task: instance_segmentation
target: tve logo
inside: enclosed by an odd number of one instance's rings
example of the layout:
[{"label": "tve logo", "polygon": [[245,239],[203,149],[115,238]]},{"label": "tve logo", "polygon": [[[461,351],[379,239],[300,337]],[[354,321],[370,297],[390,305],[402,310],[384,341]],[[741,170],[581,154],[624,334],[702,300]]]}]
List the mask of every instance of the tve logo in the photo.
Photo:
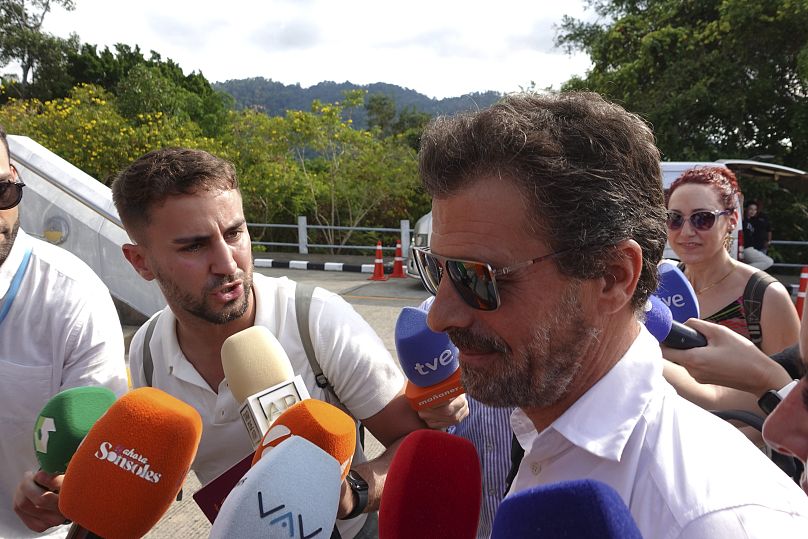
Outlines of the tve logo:
[{"label": "tve logo", "polygon": [[[452,349],[446,349],[438,356],[433,358],[432,362],[419,363],[415,363],[414,368],[419,375],[426,376],[431,375],[431,372],[435,372],[439,369],[438,365],[443,366],[452,365],[454,359],[454,355]],[[455,371],[453,367],[451,371]]]},{"label": "tve logo", "polygon": [[695,292],[683,272],[674,264],[664,260],[658,265],[659,277],[659,286],[654,293],[671,311],[672,316],[675,321],[683,323],[690,318],[699,318],[699,309],[698,302]]},{"label": "tve logo", "polygon": [[665,297],[658,296],[662,302],[666,304],[670,308],[674,307],[681,308],[685,306],[685,300],[683,295],[679,294],[675,294]]},{"label": "tve logo", "polygon": [[292,511],[284,511],[286,505],[282,504],[272,508],[265,509],[262,492],[259,489],[257,496],[259,515],[261,519],[273,517],[269,522],[270,527],[277,526],[287,529],[290,538],[309,539],[318,536],[324,529],[320,527],[307,534],[304,530],[303,514],[299,513],[297,515]]}]

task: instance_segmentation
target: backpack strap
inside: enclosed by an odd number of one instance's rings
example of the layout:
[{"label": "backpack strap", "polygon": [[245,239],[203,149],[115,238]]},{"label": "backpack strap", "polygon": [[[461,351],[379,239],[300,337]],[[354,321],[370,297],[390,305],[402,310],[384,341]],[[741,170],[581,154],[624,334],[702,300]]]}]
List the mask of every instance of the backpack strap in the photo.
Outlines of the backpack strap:
[{"label": "backpack strap", "polygon": [[[317,385],[333,396],[336,402],[342,404],[333,386],[324,374],[315,354],[310,332],[309,323],[309,315],[311,302],[315,286],[298,282],[296,283],[295,298],[296,316],[298,329],[307,358],[313,372],[314,372]],[[360,421],[358,432],[358,442],[364,449],[364,426]]]},{"label": "backpack strap", "polygon": [[[144,378],[148,387],[152,387],[154,365],[152,355],[150,349],[150,342],[158,320],[160,316],[159,313],[149,321],[146,329],[146,333],[144,337],[142,358]],[[183,498],[183,489],[181,488],[177,494],[176,501],[181,501]]]},{"label": "backpack strap", "polygon": [[766,288],[777,280],[766,273],[762,271],[758,271],[750,277],[745,288],[743,296],[743,303],[746,321],[751,340],[759,349],[762,341],[762,334],[761,319],[763,298],[765,293]]},{"label": "backpack strap", "polygon": [[149,321],[144,338],[142,358],[144,378],[147,386],[151,387],[152,383],[154,366],[152,356],[150,349],[150,344],[151,338],[160,315],[158,314]]},{"label": "backpack strap", "polygon": [[314,290],[314,286],[297,282],[295,294],[296,320],[297,318],[298,329],[305,352],[310,365],[315,375],[315,379],[318,387],[331,391],[336,396],[334,392],[333,387],[323,372],[316,358],[310,332],[309,323],[309,319],[310,305]]}]

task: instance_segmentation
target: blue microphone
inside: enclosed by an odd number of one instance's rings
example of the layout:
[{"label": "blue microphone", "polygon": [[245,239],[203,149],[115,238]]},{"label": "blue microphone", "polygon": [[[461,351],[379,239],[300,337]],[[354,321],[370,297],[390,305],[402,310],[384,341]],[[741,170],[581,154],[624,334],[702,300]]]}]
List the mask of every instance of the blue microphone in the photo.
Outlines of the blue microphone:
[{"label": "blue microphone", "polygon": [[436,333],[427,326],[427,312],[418,308],[404,307],[397,320],[395,330],[395,340],[398,357],[403,373],[409,379],[404,393],[413,409],[431,408],[456,397],[465,392],[460,379],[461,372],[459,368],[458,351],[445,332]]},{"label": "blue microphone", "polygon": [[605,483],[589,479],[584,479],[542,485],[518,492],[505,498],[496,512],[491,539],[536,538],[617,539],[643,539],[626,505],[614,489]]},{"label": "blue microphone", "polygon": [[646,316],[645,325],[648,330],[661,344],[678,349],[688,349],[705,346],[707,342],[705,337],[697,331],[673,319],[671,311],[662,300],[652,294],[645,305]]},{"label": "blue microphone", "polygon": [[659,279],[659,285],[654,295],[661,299],[670,310],[675,321],[683,323],[690,318],[700,318],[698,301],[693,287],[684,274],[675,263],[668,261],[663,261],[658,265]]},{"label": "blue microphone", "polygon": [[459,366],[457,349],[451,341],[446,333],[438,333],[431,330],[427,325],[427,312],[418,308],[404,307],[401,312],[396,322],[395,331],[395,343],[401,366],[406,377],[416,385],[420,387],[428,387],[442,382],[457,370]]}]

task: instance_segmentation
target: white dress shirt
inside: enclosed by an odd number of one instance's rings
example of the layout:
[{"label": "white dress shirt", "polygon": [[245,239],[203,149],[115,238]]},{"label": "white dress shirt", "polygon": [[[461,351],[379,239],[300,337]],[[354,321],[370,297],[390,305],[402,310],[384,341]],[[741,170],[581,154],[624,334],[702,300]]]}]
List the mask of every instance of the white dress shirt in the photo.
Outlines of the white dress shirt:
[{"label": "white dress shirt", "polygon": [[537,433],[530,419],[518,408],[511,416],[511,425],[525,453],[510,492],[517,492],[535,485],[581,478],[598,479],[615,488],[629,508],[644,538],[777,538],[808,537],[808,499],[800,488],[734,427],[678,396],[662,375],[662,360],[658,343],[643,327],[638,337],[620,361],[561,416],[542,432]]},{"label": "white dress shirt", "polygon": [[[67,251],[29,236],[21,228],[9,255],[0,268],[0,298],[4,298],[28,247],[33,250],[16,296],[6,317],[0,324],[0,448],[0,537],[7,539],[21,537],[42,537],[25,527],[14,512],[12,505],[13,494],[25,471],[38,469],[33,443],[33,428],[39,412],[52,396],[65,389],[82,386],[105,386],[119,395],[126,391],[127,385],[123,338],[118,315],[106,286],[85,263]],[[50,530],[52,536],[65,535],[66,527]]]}]

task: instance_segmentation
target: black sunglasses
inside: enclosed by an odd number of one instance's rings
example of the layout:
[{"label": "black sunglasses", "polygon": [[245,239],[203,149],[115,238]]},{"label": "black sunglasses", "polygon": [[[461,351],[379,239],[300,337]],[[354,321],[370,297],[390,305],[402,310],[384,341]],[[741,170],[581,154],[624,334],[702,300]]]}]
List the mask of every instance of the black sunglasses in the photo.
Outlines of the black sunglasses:
[{"label": "black sunglasses", "polygon": [[431,253],[430,248],[413,248],[416,263],[422,282],[430,294],[436,295],[445,268],[454,287],[466,304],[475,309],[486,311],[492,311],[500,307],[500,296],[496,282],[496,276],[503,276],[528,266],[559,255],[572,249],[567,249],[522,262],[503,268],[496,269],[487,263],[481,262],[453,259]]},{"label": "black sunglasses", "polygon": [[[733,209],[726,209],[724,210],[715,210],[709,211],[705,210],[701,211],[693,212],[688,218],[693,228],[697,230],[704,231],[711,229],[715,224],[718,217],[724,215],[728,215],[732,213]],[[676,211],[671,210],[667,212],[667,225],[670,230],[679,230],[684,226],[685,218],[682,214]]]},{"label": "black sunglasses", "polygon": [[16,182],[6,182],[0,183],[0,210],[8,210],[18,205],[22,198],[22,192],[25,185],[21,180]]}]

